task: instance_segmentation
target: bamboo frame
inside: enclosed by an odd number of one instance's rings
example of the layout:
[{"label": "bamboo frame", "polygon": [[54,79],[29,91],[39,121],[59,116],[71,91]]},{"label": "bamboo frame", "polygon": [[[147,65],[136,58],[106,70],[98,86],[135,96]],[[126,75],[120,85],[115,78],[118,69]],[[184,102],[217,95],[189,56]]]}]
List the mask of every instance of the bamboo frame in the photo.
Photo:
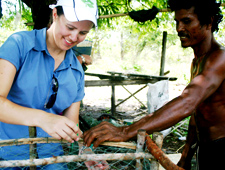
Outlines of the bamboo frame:
[{"label": "bamboo frame", "polygon": [[[20,160],[6,161],[0,161],[0,167],[21,167],[28,166],[33,167],[41,165],[45,165],[59,163],[66,163],[78,161],[88,161],[93,160],[97,161],[108,160],[132,160],[137,159],[136,168],[142,170],[141,159],[149,159],[153,164],[154,162],[154,157],[159,160],[163,167],[169,170],[171,169],[184,170],[178,167],[170,161],[160,149],[155,145],[157,144],[160,148],[161,143],[162,145],[162,140],[155,140],[156,144],[153,142],[145,131],[146,130],[140,130],[138,134],[137,146],[136,153],[123,153],[101,154],[86,154],[80,155],[58,156],[54,156],[49,158],[39,159]],[[14,140],[0,141],[0,147],[2,146],[19,145],[30,144],[32,145],[36,143],[68,143],[64,140],[59,140],[51,138],[29,138],[27,139],[20,139]],[[118,146],[122,144],[124,146],[131,145],[135,145],[130,143],[125,142],[104,142],[111,146],[115,146],[115,143]],[[144,141],[144,137],[146,137],[146,144],[148,149],[150,153],[143,152]],[[159,170],[159,167],[156,163],[155,166],[151,165],[152,170]],[[82,143],[82,140],[77,141]],[[160,135],[155,135],[158,136]]]},{"label": "bamboo frame", "polygon": [[[40,159],[19,160],[7,161],[0,161],[0,167],[18,167],[31,166],[29,167],[34,168],[37,166],[41,165],[45,165],[59,163],[66,163],[78,161],[86,161],[93,160],[93,157],[95,161],[110,160],[128,160],[139,159],[137,160],[144,159],[152,159],[153,157],[151,154],[142,152],[138,152],[134,153],[126,153],[98,154],[86,154],[80,155],[60,156],[54,156],[50,158]],[[27,144],[33,145],[37,143],[67,143],[67,141],[65,140],[59,140],[52,138],[24,138],[22,139],[12,140],[0,141],[0,146],[1,146],[22,145]],[[134,147],[134,144],[126,142],[105,142],[102,144],[109,146],[116,146],[114,145],[121,147],[121,144],[126,147],[128,148],[136,148],[136,146]],[[143,141],[141,144],[138,140],[138,146],[143,145]],[[77,141],[82,143],[82,140]]]}]

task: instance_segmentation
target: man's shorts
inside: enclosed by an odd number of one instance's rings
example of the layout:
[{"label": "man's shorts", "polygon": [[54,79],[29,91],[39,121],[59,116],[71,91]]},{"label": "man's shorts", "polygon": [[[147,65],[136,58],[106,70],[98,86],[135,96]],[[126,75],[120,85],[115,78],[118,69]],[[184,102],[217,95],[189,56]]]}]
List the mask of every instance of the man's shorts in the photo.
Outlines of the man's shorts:
[{"label": "man's shorts", "polygon": [[199,170],[214,170],[225,169],[224,163],[225,159],[225,138],[220,138],[222,139],[217,139],[217,140],[205,143],[200,143],[199,145],[198,158]]}]

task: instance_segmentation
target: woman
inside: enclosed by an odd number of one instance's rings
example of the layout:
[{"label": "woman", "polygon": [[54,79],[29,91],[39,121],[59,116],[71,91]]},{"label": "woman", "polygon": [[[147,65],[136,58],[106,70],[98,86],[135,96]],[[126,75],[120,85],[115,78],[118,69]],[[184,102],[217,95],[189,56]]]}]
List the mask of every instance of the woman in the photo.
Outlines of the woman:
[{"label": "woman", "polygon": [[[79,118],[78,120],[80,102],[84,96],[84,73],[80,64],[76,58],[71,48],[84,40],[88,33],[94,25],[97,26],[97,5],[95,0],[84,2],[81,0],[59,0],[56,5],[51,5],[52,11],[53,22],[48,30],[44,29],[38,30],[19,32],[12,35],[5,42],[0,49],[0,129],[0,140],[3,140],[29,137],[28,125],[37,127],[36,132],[37,137],[53,137],[57,139],[64,139],[71,143],[78,140],[82,133],[78,126]],[[29,146],[13,146],[0,148],[0,158],[6,160],[20,160],[29,159]],[[60,144],[37,144],[37,150],[38,158],[42,158],[63,155],[63,151]],[[49,169],[60,169],[67,168],[63,164],[49,165]],[[57,115],[64,111],[64,116]]]}]

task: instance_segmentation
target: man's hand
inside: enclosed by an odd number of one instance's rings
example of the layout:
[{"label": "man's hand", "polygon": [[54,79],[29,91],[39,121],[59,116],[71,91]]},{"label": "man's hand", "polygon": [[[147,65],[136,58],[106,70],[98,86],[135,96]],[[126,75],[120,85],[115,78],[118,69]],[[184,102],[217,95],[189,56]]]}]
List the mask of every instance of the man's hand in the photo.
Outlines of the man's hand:
[{"label": "man's hand", "polygon": [[92,64],[92,59],[90,55],[82,54],[82,55],[85,59],[85,60],[84,64],[80,55],[78,56],[77,57],[77,58],[81,64],[90,65]]},{"label": "man's hand", "polygon": [[102,122],[98,125],[85,132],[84,132],[83,136],[84,142],[88,148],[95,139],[97,140],[94,143],[94,147],[98,147],[100,143],[104,142],[105,141],[111,141],[120,142],[128,140],[129,138],[125,132],[124,129],[124,127],[116,127],[110,123],[105,121],[103,122]]}]

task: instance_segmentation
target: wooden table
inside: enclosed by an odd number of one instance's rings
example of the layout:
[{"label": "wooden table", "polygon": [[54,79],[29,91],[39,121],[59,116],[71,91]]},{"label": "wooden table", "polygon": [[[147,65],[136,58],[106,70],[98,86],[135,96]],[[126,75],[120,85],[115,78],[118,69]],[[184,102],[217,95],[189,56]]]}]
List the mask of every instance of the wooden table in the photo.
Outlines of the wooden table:
[{"label": "wooden table", "polygon": [[[136,98],[135,95],[136,94],[146,87],[148,83],[155,83],[159,81],[164,80],[176,81],[177,79],[176,77],[156,76],[140,74],[135,74],[116,72],[108,71],[107,74],[103,74],[89,73],[85,72],[85,75],[98,77],[101,79],[99,80],[86,80],[85,83],[85,87],[107,86],[111,86],[112,90],[111,97],[111,111],[112,115],[115,115],[116,111],[116,107],[118,106],[133,96],[134,97],[143,105],[144,105],[141,101]],[[118,85],[122,86],[124,89],[130,93],[130,96],[125,99],[118,104],[116,106],[115,101],[115,86],[119,86]],[[140,84],[144,84],[144,86],[135,92],[133,93],[129,92],[124,86],[125,85],[142,85]]]}]

